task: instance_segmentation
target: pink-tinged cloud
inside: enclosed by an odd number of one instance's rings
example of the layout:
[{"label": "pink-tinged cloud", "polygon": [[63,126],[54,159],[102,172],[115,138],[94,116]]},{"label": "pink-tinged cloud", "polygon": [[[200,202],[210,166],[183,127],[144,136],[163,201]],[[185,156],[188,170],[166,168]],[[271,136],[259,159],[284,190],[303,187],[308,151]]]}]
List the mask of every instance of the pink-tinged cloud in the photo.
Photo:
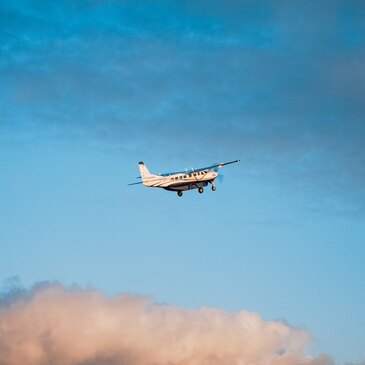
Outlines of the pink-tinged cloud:
[{"label": "pink-tinged cloud", "polygon": [[214,308],[203,308],[195,310],[156,304],[148,298],[122,294],[112,298],[94,290],[67,289],[58,284],[50,284],[33,289],[27,296],[19,297],[0,307],[0,365],[7,365],[151,365],[322,365],[327,365],[332,362],[325,356],[314,358],[303,354],[310,341],[310,336],[306,331],[288,326],[280,322],[265,321],[257,314],[244,311],[236,313],[230,313]]}]

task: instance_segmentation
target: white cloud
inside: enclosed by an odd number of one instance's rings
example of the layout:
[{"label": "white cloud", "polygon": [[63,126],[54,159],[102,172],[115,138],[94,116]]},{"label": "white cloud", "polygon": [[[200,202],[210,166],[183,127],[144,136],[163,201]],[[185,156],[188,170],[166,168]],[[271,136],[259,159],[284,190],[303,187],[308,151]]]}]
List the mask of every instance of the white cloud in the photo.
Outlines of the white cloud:
[{"label": "white cloud", "polygon": [[230,313],[216,308],[186,309],[153,303],[149,298],[123,294],[110,298],[95,290],[67,289],[58,284],[46,284],[22,295],[15,295],[11,302],[7,297],[0,309],[0,365],[36,365],[51,364],[55,365],[98,364],[172,365],[258,364],[288,365],[311,364],[329,364],[331,360],[327,357],[312,358],[303,354],[310,341],[310,336],[306,331],[291,327],[281,322],[264,321],[258,314],[244,311],[237,313]]}]

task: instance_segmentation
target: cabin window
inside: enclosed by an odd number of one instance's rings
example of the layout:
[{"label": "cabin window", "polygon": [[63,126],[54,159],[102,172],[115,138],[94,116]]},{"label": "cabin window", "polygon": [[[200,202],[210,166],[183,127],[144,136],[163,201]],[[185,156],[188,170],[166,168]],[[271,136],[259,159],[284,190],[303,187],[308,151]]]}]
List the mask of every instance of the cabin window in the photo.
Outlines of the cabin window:
[{"label": "cabin window", "polygon": [[192,177],[192,174],[189,174],[189,177]]}]

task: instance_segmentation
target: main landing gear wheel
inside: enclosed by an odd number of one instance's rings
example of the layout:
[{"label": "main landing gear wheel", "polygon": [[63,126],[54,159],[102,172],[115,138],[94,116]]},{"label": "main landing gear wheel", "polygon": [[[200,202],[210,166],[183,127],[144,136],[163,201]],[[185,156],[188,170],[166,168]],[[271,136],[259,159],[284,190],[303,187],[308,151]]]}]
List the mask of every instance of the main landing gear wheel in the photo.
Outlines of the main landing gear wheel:
[{"label": "main landing gear wheel", "polygon": [[199,187],[198,189],[199,193],[203,193],[204,190],[203,187]]},{"label": "main landing gear wheel", "polygon": [[183,193],[182,191],[178,191],[177,194],[179,197],[182,197]]}]

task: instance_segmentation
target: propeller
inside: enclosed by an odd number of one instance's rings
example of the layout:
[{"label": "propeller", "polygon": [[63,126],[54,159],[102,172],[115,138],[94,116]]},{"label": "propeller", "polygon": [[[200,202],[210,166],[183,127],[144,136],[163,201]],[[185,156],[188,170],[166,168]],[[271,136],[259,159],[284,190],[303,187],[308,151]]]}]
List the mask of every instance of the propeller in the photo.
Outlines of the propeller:
[{"label": "propeller", "polygon": [[217,173],[218,173],[218,177],[217,178],[219,182],[220,183],[222,184],[224,180],[224,175],[220,173],[218,168],[214,168],[213,171]]}]

